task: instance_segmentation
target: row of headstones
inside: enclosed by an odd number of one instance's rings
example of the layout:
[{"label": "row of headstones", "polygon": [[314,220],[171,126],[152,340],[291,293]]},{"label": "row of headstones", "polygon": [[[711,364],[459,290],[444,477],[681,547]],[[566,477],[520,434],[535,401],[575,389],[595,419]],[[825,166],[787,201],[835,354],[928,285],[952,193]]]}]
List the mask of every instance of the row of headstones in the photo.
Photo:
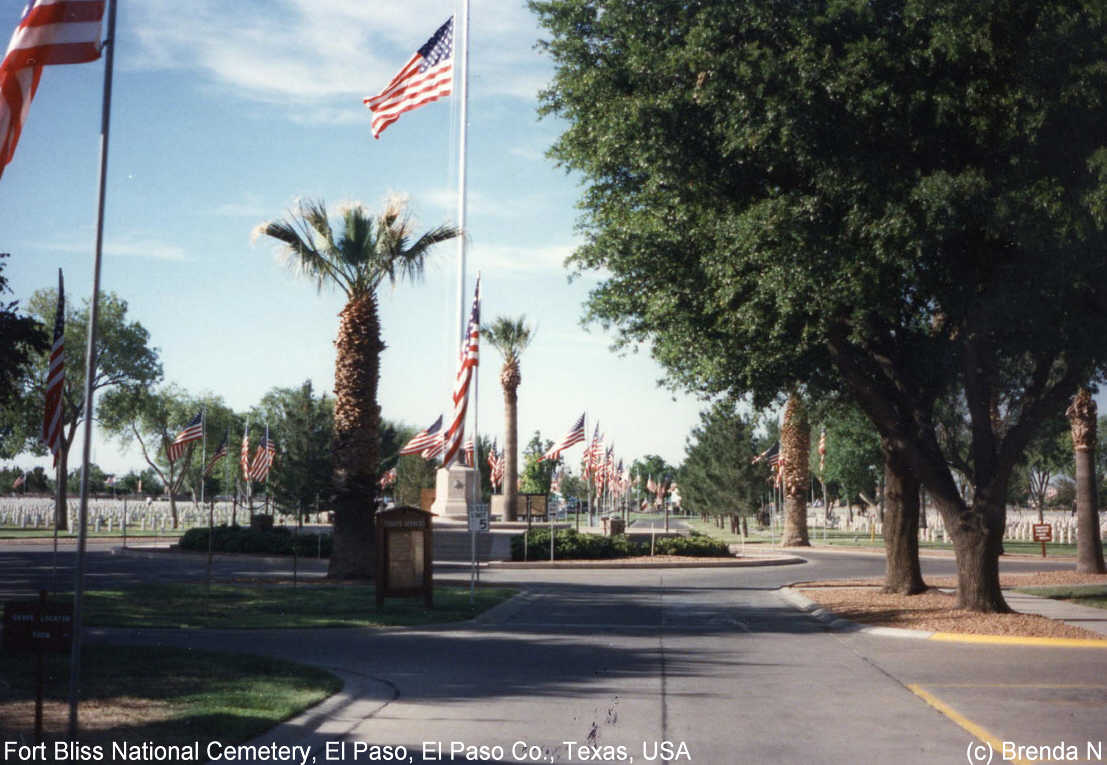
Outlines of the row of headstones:
[{"label": "row of headstones", "polygon": [[[48,529],[52,527],[54,512],[52,504],[41,503],[37,506],[19,506],[7,509],[0,509],[0,527],[27,529]],[[235,509],[231,503],[220,503],[215,505],[213,513],[190,506],[179,511],[180,525],[185,528],[208,525],[214,515],[215,525],[237,523],[244,524],[249,522],[242,507]],[[140,531],[168,529],[172,527],[171,514],[167,509],[150,509],[138,503],[126,510],[126,527]],[[112,532],[124,526],[124,511],[121,507],[109,506],[89,505],[89,526],[91,530]],[[68,511],[70,533],[76,533],[78,509],[74,503],[70,501]],[[324,514],[307,514],[303,522],[318,524],[324,522]],[[279,515],[276,521],[278,525],[290,525],[294,522],[289,516]]]}]

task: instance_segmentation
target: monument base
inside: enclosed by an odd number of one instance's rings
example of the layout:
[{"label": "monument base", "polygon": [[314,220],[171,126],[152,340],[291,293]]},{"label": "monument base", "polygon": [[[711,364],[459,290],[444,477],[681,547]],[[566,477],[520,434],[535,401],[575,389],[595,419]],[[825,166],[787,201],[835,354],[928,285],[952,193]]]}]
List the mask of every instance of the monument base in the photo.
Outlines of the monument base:
[{"label": "monument base", "polygon": [[436,496],[431,510],[439,519],[468,521],[468,498],[473,494],[476,478],[475,469],[455,464],[447,468],[439,468],[436,473]]}]

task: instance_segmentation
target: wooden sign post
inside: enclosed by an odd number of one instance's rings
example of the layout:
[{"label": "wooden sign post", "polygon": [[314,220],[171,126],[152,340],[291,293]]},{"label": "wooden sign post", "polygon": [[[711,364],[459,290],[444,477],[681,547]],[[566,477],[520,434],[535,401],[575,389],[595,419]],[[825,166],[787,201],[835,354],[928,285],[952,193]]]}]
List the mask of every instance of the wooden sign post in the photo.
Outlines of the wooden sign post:
[{"label": "wooden sign post", "polygon": [[34,653],[36,666],[35,737],[36,744],[42,742],[44,684],[45,680],[44,658],[46,653],[69,653],[72,644],[73,628],[73,615],[72,604],[48,603],[46,590],[41,590],[38,601],[10,601],[5,604],[3,622],[3,650],[8,653]]},{"label": "wooden sign post", "polygon": [[381,609],[385,597],[406,597],[422,595],[426,608],[433,607],[433,566],[432,561],[433,547],[432,524],[433,513],[411,506],[400,506],[377,512],[376,517],[376,607]]},{"label": "wooden sign post", "polygon": [[1052,525],[1047,523],[1032,524],[1033,540],[1041,543],[1042,557],[1046,558],[1046,542],[1052,542]]}]

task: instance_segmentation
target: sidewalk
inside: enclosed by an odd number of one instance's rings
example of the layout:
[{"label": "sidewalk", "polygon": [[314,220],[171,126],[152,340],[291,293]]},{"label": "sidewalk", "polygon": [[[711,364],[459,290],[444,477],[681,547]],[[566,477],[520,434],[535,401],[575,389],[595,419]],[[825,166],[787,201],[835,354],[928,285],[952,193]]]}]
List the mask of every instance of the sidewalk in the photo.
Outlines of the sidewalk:
[{"label": "sidewalk", "polygon": [[1047,598],[1004,589],[1004,597],[1012,608],[1018,612],[1039,615],[1093,632],[1107,636],[1107,609],[1072,604],[1066,601]]}]

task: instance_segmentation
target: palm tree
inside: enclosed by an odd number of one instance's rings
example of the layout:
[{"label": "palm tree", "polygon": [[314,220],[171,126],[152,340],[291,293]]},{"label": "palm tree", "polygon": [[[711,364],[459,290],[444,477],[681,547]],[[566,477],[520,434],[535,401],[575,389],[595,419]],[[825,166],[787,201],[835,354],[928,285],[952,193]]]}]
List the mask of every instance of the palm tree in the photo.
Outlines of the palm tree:
[{"label": "palm tree", "polygon": [[786,406],[780,437],[780,452],[783,465],[784,505],[784,530],[782,536],[782,546],[809,546],[807,523],[807,496],[809,484],[810,426],[806,410],[800,398],[794,391],[790,396]]},{"label": "palm tree", "polygon": [[504,478],[505,520],[515,520],[518,494],[518,453],[517,390],[521,382],[519,359],[521,353],[528,347],[534,336],[534,328],[526,325],[524,315],[515,320],[501,315],[488,327],[482,329],[482,336],[501,353],[504,359],[500,380],[504,391],[505,411],[504,455],[505,461]]},{"label": "palm tree", "polygon": [[443,225],[414,237],[412,220],[403,199],[393,198],[375,218],[359,203],[341,209],[341,227],[336,235],[323,201],[302,201],[288,219],[264,223],[254,231],[279,241],[290,269],[314,281],[319,291],[325,286],[338,287],[346,296],[336,341],[333,487],[334,533],[328,576],[334,578],[366,578],[372,576],[374,535],[373,514],[378,486],[380,407],[377,401],[380,353],[385,348],[379,323],[377,289],[383,281],[415,280],[421,277],[428,252],[433,245],[458,235],[458,229]]},{"label": "palm tree", "polygon": [[1103,548],[1099,530],[1097,492],[1095,469],[1095,452],[1097,444],[1097,407],[1087,388],[1081,387],[1065,414],[1069,417],[1075,454],[1076,480],[1077,538],[1077,572],[1105,573],[1105,566]]}]

